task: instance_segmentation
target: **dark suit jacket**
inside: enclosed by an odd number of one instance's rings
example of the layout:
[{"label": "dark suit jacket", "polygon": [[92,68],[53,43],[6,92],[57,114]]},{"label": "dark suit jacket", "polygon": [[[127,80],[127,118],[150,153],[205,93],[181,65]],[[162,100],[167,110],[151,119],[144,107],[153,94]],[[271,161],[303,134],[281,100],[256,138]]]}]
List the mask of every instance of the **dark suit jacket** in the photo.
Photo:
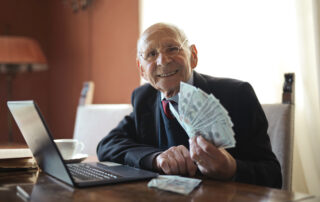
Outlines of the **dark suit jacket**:
[{"label": "dark suit jacket", "polygon": [[[236,159],[237,167],[235,181],[273,187],[280,188],[282,183],[281,178],[281,170],[280,165],[271,149],[271,145],[267,132],[268,124],[265,115],[259,102],[250,84],[245,82],[232,79],[216,78],[194,72],[194,85],[209,94],[211,93],[218,99],[228,112],[234,125],[233,129],[235,133],[236,147],[226,150]],[[132,166],[143,168],[142,161],[144,158],[156,152],[162,152],[158,147],[158,131],[160,120],[160,93],[149,84],[146,84],[134,90],[132,97],[133,112],[122,120],[117,127],[101,140],[97,148],[98,157],[100,161],[113,161]]]}]

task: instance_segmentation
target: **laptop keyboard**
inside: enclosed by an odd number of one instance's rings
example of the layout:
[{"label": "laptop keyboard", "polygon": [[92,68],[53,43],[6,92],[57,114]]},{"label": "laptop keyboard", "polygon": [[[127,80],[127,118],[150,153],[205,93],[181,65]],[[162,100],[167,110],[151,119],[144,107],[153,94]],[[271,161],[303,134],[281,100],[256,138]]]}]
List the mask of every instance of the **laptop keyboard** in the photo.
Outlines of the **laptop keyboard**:
[{"label": "laptop keyboard", "polygon": [[67,164],[69,170],[72,176],[78,178],[82,180],[97,180],[112,179],[116,179],[119,177],[114,174],[103,169],[87,164]]}]

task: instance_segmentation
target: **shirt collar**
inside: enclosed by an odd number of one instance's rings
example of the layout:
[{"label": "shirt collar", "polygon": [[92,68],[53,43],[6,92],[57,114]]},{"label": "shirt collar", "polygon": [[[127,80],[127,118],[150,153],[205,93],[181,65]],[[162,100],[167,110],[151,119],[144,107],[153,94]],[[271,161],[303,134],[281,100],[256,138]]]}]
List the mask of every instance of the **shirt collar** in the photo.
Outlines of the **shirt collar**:
[{"label": "shirt collar", "polygon": [[[169,98],[165,98],[164,94],[161,92],[161,100],[165,99],[173,101],[177,103],[179,103],[179,93],[174,96]],[[191,84],[189,85],[193,85],[194,81],[193,76],[194,78],[194,73],[193,70],[189,79],[186,83]]]}]

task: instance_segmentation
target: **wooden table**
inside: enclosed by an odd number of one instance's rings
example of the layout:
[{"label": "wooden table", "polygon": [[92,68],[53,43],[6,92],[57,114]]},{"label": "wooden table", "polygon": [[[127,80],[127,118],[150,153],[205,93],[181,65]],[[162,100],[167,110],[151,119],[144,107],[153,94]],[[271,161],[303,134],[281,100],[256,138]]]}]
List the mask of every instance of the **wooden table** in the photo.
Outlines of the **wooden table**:
[{"label": "wooden table", "polygon": [[177,202],[182,201],[213,201],[217,202],[236,201],[243,201],[247,202],[254,201],[314,201],[320,199],[306,194],[290,192],[258,186],[251,185],[232,182],[224,182],[212,180],[203,180],[202,184],[187,196],[146,187],[148,181],[131,182],[119,184],[80,189],[72,187],[55,179],[41,172],[35,170],[31,171],[9,172],[4,172],[0,173],[0,201],[14,202],[17,201],[27,201],[17,195],[16,185],[19,185],[27,191],[31,197],[31,201],[47,202],[82,201],[135,201],[139,202],[173,201]]},{"label": "wooden table", "polygon": [[[48,202],[83,201],[135,201],[140,202],[149,201],[153,202],[160,201],[190,201],[194,202],[201,201],[213,201],[217,202],[234,201],[243,201],[248,202],[255,201],[290,201],[309,202],[318,201],[320,197],[315,197],[307,194],[288,192],[282,190],[232,182],[226,182],[204,179],[200,186],[187,196],[146,187],[149,181],[142,181],[125,183],[80,189],[72,187],[56,179],[36,170],[27,170],[29,171],[9,172],[0,172],[0,202],[5,201],[5,202],[26,201],[26,199],[18,195],[16,187],[18,185],[22,187],[30,196],[30,201]],[[85,160],[86,162],[97,161],[97,157],[90,157]],[[14,145],[13,147],[7,147],[0,146],[0,148],[18,148]]]}]

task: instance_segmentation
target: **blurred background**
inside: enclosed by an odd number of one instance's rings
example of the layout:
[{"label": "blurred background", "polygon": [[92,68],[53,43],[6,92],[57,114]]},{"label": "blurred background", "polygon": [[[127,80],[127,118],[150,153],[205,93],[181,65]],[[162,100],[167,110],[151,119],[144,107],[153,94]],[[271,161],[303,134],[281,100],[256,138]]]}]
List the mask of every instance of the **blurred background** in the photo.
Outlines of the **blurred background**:
[{"label": "blurred background", "polygon": [[[42,71],[18,71],[9,78],[7,71],[1,71],[1,56],[0,60],[0,144],[9,142],[8,111],[6,105],[6,100],[21,100],[32,99],[37,102],[55,138],[72,138],[76,112],[82,86],[84,81],[93,81],[95,85],[93,104],[129,103],[132,90],[140,85],[141,81],[135,62],[136,42],[141,32],[149,26],[157,22],[166,22],[175,24],[185,31],[190,41],[198,47],[199,61],[196,71],[214,76],[230,77],[247,81],[253,86],[261,103],[280,103],[285,72],[294,72],[296,77],[294,161],[293,176],[293,191],[315,194],[320,194],[320,160],[319,156],[320,130],[320,83],[319,50],[320,4],[319,0],[200,0],[196,1],[188,0],[77,0],[0,0],[0,38],[9,36],[29,37],[38,42],[45,57],[47,68]],[[23,138],[13,122],[12,143],[24,143]]]}]

